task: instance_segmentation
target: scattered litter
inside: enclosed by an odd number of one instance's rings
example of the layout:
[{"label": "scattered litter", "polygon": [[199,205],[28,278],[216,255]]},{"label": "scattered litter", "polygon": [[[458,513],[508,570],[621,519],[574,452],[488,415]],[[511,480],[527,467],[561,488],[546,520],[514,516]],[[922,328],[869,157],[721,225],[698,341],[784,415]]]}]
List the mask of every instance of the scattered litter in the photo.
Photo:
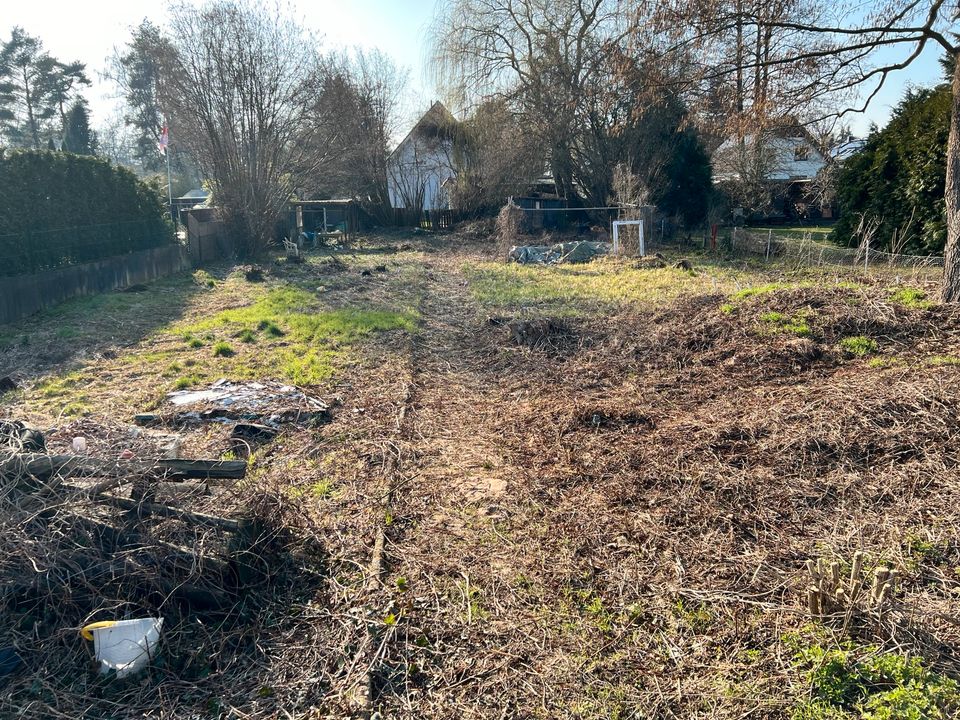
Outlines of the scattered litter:
[{"label": "scattered litter", "polygon": [[[173,422],[218,422],[229,423],[239,421],[255,422],[273,427],[286,423],[299,423],[316,424],[330,421],[330,412],[327,404],[316,398],[307,395],[297,387],[272,381],[252,382],[236,382],[220,379],[208,388],[199,390],[188,390],[172,392],[167,396],[170,403],[178,408],[191,408],[173,417]],[[154,424],[164,419],[153,416],[136,416],[137,424]]]},{"label": "scattered litter", "polygon": [[86,626],[80,631],[85,640],[93,641],[95,657],[101,664],[100,673],[105,674],[114,669],[117,679],[143,669],[156,654],[156,647],[159,641],[163,618],[147,618],[143,619],[97,622]]},{"label": "scattered litter", "polygon": [[79,454],[85,454],[87,450],[87,445],[85,437],[79,436],[73,438],[71,446],[74,453]]},{"label": "scattered litter", "polygon": [[511,248],[508,257],[509,261],[526,264],[586,263],[601,255],[605,255],[611,252],[612,244],[605,242],[581,241],[570,242],[539,246],[515,246]]},{"label": "scattered litter", "polygon": [[134,416],[134,422],[140,426],[146,426],[157,425],[162,422],[161,416],[154,414],[139,414]]}]

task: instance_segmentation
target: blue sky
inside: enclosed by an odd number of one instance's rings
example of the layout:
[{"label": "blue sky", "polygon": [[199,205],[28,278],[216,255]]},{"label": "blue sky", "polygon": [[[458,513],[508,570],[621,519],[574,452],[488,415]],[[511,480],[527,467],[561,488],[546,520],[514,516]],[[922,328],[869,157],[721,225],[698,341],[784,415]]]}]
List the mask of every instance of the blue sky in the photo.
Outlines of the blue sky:
[{"label": "blue sky", "polygon": [[[290,3],[294,13],[307,27],[315,29],[319,40],[326,47],[378,47],[410,70],[412,95],[406,114],[411,122],[418,111],[426,108],[437,95],[427,72],[427,33],[435,8],[435,0],[294,0]],[[31,34],[41,38],[50,52],[63,60],[80,60],[86,63],[92,75],[102,71],[113,48],[124,43],[131,29],[145,17],[163,25],[167,4],[157,0],[90,0],[86,2],[55,0],[25,0],[21,2],[4,1],[0,18],[0,35],[7,37],[12,26],[21,25]],[[930,46],[921,58],[906,70],[893,75],[866,114],[846,116],[856,134],[865,134],[871,122],[883,125],[908,86],[924,86],[937,83],[941,76],[938,48]],[[91,101],[95,123],[109,115],[116,102],[109,97],[111,87],[99,81],[87,94]]]}]

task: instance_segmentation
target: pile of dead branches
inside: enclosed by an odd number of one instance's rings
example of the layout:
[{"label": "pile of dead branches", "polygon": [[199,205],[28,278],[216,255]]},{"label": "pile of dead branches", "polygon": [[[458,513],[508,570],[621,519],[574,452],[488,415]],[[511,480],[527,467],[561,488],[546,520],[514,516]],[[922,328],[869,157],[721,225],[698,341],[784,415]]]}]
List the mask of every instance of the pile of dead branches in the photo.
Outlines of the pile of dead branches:
[{"label": "pile of dead branches", "polygon": [[[109,458],[79,454],[46,454],[43,435],[19,423],[2,424],[4,446],[0,455],[0,653],[7,660],[1,671],[7,698],[0,701],[0,715],[30,706],[45,717],[53,707],[76,718],[103,699],[126,704],[136,716],[158,702],[156,694],[171,683],[213,682],[229,674],[233,682],[245,672],[260,613],[279,600],[296,580],[311,588],[315,583],[296,577],[297,564],[290,559],[291,542],[281,498],[247,484],[242,504],[234,493],[247,474],[248,462],[240,460],[160,458],[138,459],[122,454]],[[92,621],[164,617],[162,643],[144,682],[128,682],[97,675],[91,662],[92,648],[77,632]]]}]

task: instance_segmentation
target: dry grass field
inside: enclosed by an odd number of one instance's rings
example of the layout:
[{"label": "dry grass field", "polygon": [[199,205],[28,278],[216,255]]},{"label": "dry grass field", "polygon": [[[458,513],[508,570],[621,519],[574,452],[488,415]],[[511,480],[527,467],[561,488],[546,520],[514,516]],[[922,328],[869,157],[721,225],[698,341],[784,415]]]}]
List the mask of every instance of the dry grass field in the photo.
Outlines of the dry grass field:
[{"label": "dry grass field", "polygon": [[[475,238],[373,236],[346,250],[313,253],[305,264],[267,263],[263,282],[248,282],[242,269],[220,266],[124,292],[76,301],[1,331],[0,371],[23,386],[2,396],[3,414],[45,430],[50,451],[67,451],[74,436],[85,436],[90,455],[154,457],[174,438],[184,458],[248,458],[243,481],[164,484],[156,493],[165,504],[244,520],[259,529],[240,562],[230,534],[166,518],[142,530],[135,512],[95,508],[80,496],[42,507],[6,488],[0,498],[0,646],[13,646],[23,663],[0,681],[0,716],[84,718],[792,718],[799,720],[950,718],[960,711],[960,474],[960,310],[936,303],[936,278],[796,269],[689,254],[692,270],[655,266],[620,259],[555,268],[505,265]],[[278,436],[239,455],[223,422],[178,422],[166,394],[207,387],[219,379],[289,383],[330,405],[329,423],[284,423]],[[151,669],[131,680],[97,675],[78,629],[92,620],[163,615],[165,639]],[[138,532],[136,551],[118,541],[93,561],[91,536],[77,516]],[[159,426],[134,429],[135,414],[156,413]]]}]

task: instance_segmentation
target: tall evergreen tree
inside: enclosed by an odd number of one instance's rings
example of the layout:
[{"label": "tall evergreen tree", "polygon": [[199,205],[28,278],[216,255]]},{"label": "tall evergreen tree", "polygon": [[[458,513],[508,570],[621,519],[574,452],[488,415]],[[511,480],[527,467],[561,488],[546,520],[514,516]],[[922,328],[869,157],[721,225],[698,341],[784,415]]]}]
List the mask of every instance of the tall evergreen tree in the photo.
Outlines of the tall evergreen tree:
[{"label": "tall evergreen tree", "polygon": [[158,49],[166,43],[161,34],[159,28],[148,20],[144,20],[135,30],[124,51],[115,55],[111,63],[110,76],[119,85],[127,107],[125,122],[135,130],[136,159],[145,170],[159,170],[163,165],[164,159],[157,151],[157,144],[163,123],[157,92],[159,80]]},{"label": "tall evergreen tree", "polygon": [[3,94],[0,99],[6,111],[0,129],[9,144],[39,149],[45,146],[50,133],[50,121],[56,113],[49,94],[50,57],[44,52],[41,41],[26,34],[22,28],[14,27],[10,39],[0,47],[0,90]]},{"label": "tall evergreen tree", "polygon": [[[834,231],[838,240],[852,244],[861,242],[857,231],[862,219],[865,227],[873,228],[872,247],[912,253],[941,253],[947,243],[947,218],[945,192],[952,92],[950,85],[945,82],[934,88],[909,91],[894,111],[890,122],[882,129],[874,129],[862,150],[844,162],[838,175],[837,192],[843,214]],[[947,72],[952,73],[952,63],[948,60]]]},{"label": "tall evergreen tree", "polygon": [[37,149],[46,147],[50,139],[61,135],[65,128],[66,118],[65,108],[75,96],[75,89],[81,85],[89,85],[82,62],[62,63],[45,51],[40,40],[29,35],[21,28],[14,26],[9,40],[0,45],[0,137],[6,144]]},{"label": "tall evergreen tree", "polygon": [[84,155],[95,155],[97,148],[96,134],[90,128],[90,116],[86,101],[78,98],[70,107],[66,114],[66,121],[62,149],[67,152]]}]

